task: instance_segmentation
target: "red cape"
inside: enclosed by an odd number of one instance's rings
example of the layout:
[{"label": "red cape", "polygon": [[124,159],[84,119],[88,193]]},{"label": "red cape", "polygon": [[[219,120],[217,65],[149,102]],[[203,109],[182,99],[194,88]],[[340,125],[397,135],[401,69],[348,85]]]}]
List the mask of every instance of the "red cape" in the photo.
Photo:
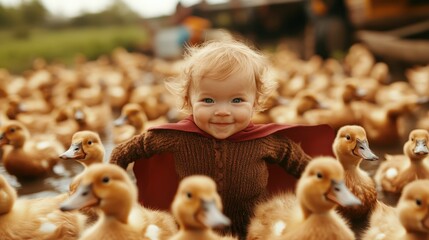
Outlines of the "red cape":
[{"label": "red cape", "polygon": [[[137,160],[134,164],[134,173],[137,180],[137,184],[139,193],[139,200],[144,206],[159,209],[168,210],[176,192],[179,180],[175,170],[174,160],[172,154],[167,153],[160,155],[156,155],[148,159]],[[316,156],[325,155],[333,156],[332,148],[332,144],[335,137],[335,132],[329,125],[285,125],[270,123],[272,124],[255,124],[251,123],[246,129],[227,138],[226,140],[233,141],[243,141],[260,138],[270,135],[275,133],[288,138],[300,144],[304,151],[311,156]],[[280,167],[276,164],[268,164],[269,171],[268,188],[271,194],[281,190],[294,190],[295,184],[297,179],[288,174]],[[177,123],[170,123],[151,128],[150,130],[161,129],[167,129],[197,133],[210,138],[214,138],[196,126],[191,116]]]}]

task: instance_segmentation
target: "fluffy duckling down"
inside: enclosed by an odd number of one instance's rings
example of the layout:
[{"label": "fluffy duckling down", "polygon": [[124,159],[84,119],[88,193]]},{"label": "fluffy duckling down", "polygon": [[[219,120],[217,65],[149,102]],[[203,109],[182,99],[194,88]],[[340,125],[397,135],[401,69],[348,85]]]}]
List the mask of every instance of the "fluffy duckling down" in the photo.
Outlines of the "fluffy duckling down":
[{"label": "fluffy duckling down", "polygon": [[128,103],[123,107],[121,111],[121,115],[114,121],[113,136],[114,134],[114,143],[117,144],[125,141],[129,139],[135,135],[140,134],[143,130],[148,120],[146,115],[140,105],[136,103]]},{"label": "fluffy duckling down", "polygon": [[60,209],[63,211],[69,211],[89,206],[99,209],[101,211],[100,216],[96,223],[84,231],[80,238],[81,239],[95,240],[100,239],[133,239],[143,240],[166,239],[177,231],[177,227],[172,216],[164,212],[146,209],[138,204],[137,195],[137,188],[125,170],[116,165],[96,163],[89,166],[82,177],[79,187],[73,195],[62,204]]},{"label": "fluffy duckling down", "polygon": [[76,176],[70,186],[70,192],[74,193],[82,177],[82,175],[87,168],[89,166],[95,163],[102,163],[105,155],[105,150],[101,140],[98,133],[91,131],[79,131],[74,134],[72,138],[72,142],[68,150],[61,154],[59,157],[64,160],[75,160],[83,165],[84,169],[82,173]]},{"label": "fluffy duckling down", "polygon": [[[74,134],[71,141],[72,142],[69,149],[60,155],[60,158],[64,160],[74,160],[82,164],[84,168],[82,172],[74,177],[69,187],[69,194],[75,193],[79,185],[83,175],[86,171],[87,167],[95,163],[103,163],[105,151],[104,147],[98,133],[91,131],[79,131]],[[95,222],[98,218],[98,215],[94,209],[89,207],[79,209],[83,213],[88,217],[88,222],[91,223]]]},{"label": "fluffy duckling down", "polygon": [[429,180],[417,180],[405,186],[402,193],[396,208],[390,207],[386,205],[380,205],[371,217],[370,226],[361,239],[366,240],[388,240],[424,240],[429,239]]},{"label": "fluffy duckling down", "polygon": [[0,239],[6,240],[23,239],[37,239],[54,240],[61,239],[68,240],[77,239],[84,227],[85,217],[78,213],[65,213],[58,210],[59,203],[64,200],[67,195],[61,195],[51,198],[29,199],[18,199],[16,191],[8,183],[4,177],[0,174]]},{"label": "fluffy duckling down", "polygon": [[429,167],[427,161],[429,150],[427,145],[429,140],[429,131],[422,129],[416,129],[410,132],[408,141],[404,144],[403,149],[404,155],[386,155],[386,161],[381,163],[374,177],[377,184],[379,186],[385,191],[397,193],[400,193],[405,185],[417,179],[425,179],[429,178]]},{"label": "fluffy duckling down", "polygon": [[41,177],[45,176],[52,171],[54,166],[59,162],[59,154],[65,151],[61,143],[57,141],[55,137],[49,136],[31,137],[26,127],[21,123],[17,121],[7,121],[0,128],[0,146],[4,146],[3,160],[3,164],[6,170],[11,174],[19,178],[28,178]]},{"label": "fluffy duckling down", "polygon": [[344,180],[346,185],[357,198],[359,198],[362,204],[357,206],[343,208],[341,206],[337,208],[343,216],[350,220],[366,220],[368,216],[377,204],[377,193],[375,183],[368,173],[360,168],[360,165],[363,160],[371,161],[378,160],[378,158],[369,147],[369,145],[365,129],[357,125],[346,125],[339,129],[333,144],[333,151],[337,159],[342,165],[345,171]]},{"label": "fluffy duckling down", "polygon": [[217,192],[215,182],[209,177],[201,175],[195,175],[184,178],[180,183],[176,195],[171,206],[173,215],[174,215],[179,225],[179,232],[168,240],[233,240],[233,237],[223,237],[214,232],[211,228],[221,227],[229,225],[230,221],[226,216],[221,213],[222,205],[220,197]]},{"label": "fluffy duckling down", "polygon": [[292,193],[286,193],[275,196],[267,201],[256,206],[255,215],[250,224],[248,230],[248,240],[265,239],[284,239],[329,240],[340,240],[355,239],[355,235],[345,220],[334,210],[337,205],[348,206],[360,205],[360,201],[347,188],[344,183],[344,171],[340,163],[335,159],[331,157],[316,157],[307,166],[297,184],[296,195]]}]

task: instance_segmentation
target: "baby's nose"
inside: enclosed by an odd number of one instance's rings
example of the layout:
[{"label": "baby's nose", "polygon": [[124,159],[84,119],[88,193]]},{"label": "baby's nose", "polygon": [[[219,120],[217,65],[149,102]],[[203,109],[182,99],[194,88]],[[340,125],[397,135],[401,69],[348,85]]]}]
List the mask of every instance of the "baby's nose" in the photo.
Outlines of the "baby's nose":
[{"label": "baby's nose", "polygon": [[230,110],[226,107],[224,106],[220,106],[220,107],[216,109],[215,114],[217,116],[227,116],[231,114]]}]

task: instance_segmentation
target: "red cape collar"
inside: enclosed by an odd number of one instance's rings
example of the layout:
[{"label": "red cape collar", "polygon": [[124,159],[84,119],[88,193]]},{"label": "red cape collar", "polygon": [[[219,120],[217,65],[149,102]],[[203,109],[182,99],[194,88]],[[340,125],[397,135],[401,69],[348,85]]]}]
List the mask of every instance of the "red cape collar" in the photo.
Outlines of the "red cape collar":
[{"label": "red cape collar", "polygon": [[[255,124],[251,122],[245,129],[239,132],[234,134],[224,140],[235,141],[233,142],[245,141],[265,137],[271,134],[285,130],[295,130],[299,132],[304,129],[309,130],[314,127],[317,128],[313,130],[320,128],[331,128],[326,125],[316,125],[312,126],[302,125],[289,125],[272,123],[266,124]],[[171,123],[165,124],[150,128],[150,130],[155,129],[166,129],[182,131],[197,133],[206,137],[210,138],[214,138],[214,137],[198,128],[193,119],[192,115],[176,123]]]}]

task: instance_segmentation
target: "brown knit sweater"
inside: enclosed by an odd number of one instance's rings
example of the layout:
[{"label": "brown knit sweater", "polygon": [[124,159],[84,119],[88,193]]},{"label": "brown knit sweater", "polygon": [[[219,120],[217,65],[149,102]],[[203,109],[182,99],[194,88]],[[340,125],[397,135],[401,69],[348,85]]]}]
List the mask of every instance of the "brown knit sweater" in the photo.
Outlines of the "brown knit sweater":
[{"label": "brown knit sweater", "polygon": [[311,158],[304,153],[300,146],[294,142],[281,136],[273,135],[248,141],[234,142],[205,137],[195,133],[173,130],[161,130],[151,130],[117,146],[112,152],[110,162],[126,168],[128,164],[142,158],[147,158],[160,153],[173,153],[176,171],[180,179],[190,175],[201,174],[209,176],[215,180],[224,205],[224,213],[233,221],[230,229],[231,233],[245,236],[248,223],[253,213],[253,208],[256,203],[264,199],[267,195],[267,186],[268,176],[267,163],[278,163],[285,171],[298,178]]}]

